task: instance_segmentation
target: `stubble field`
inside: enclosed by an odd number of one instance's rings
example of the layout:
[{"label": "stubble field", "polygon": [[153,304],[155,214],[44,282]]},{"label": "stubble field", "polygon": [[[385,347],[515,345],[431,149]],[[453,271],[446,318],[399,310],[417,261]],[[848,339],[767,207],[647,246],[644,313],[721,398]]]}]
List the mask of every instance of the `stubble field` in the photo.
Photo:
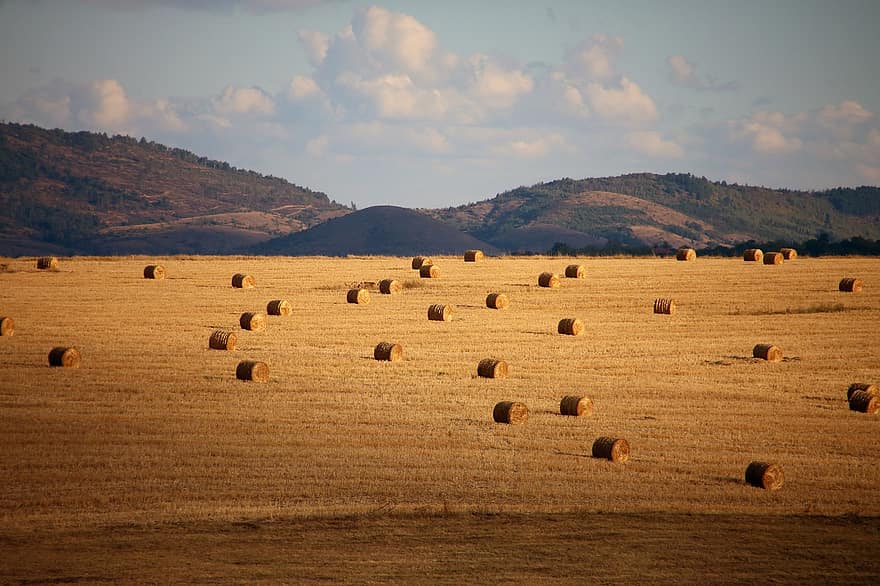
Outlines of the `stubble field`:
[{"label": "stubble field", "polygon": [[[467,264],[459,257],[437,258],[441,279],[419,279],[408,258],[172,258],[63,259],[57,271],[37,271],[31,259],[8,259],[0,276],[0,315],[15,319],[16,334],[0,340],[0,581],[415,581],[456,583],[474,581],[701,581],[838,579],[845,582],[874,581],[880,576],[880,416],[849,411],[845,391],[852,381],[880,382],[880,261],[860,258],[797,259],[776,267],[734,260],[502,258]],[[779,463],[786,473],[783,489],[768,492],[744,484],[743,471],[752,459]],[[405,285],[400,295],[372,294],[366,306],[345,303],[349,285],[394,277]],[[593,439],[604,434],[628,439],[632,450],[629,463],[615,464],[590,457]],[[240,313],[264,310],[269,299],[289,299],[293,314],[269,317],[266,331],[241,331]],[[525,426],[494,424],[492,407],[501,400],[523,401],[531,410]],[[586,279],[563,279],[560,289],[539,289],[536,276],[547,269],[561,274],[569,261],[586,265]],[[590,418],[559,416],[559,400],[570,393],[592,398],[596,410]],[[47,352],[57,345],[76,346],[83,355],[80,369],[49,368]],[[235,365],[246,358],[268,363],[269,383],[236,381]],[[477,378],[477,363],[488,356],[508,361],[508,379]],[[208,337],[215,328],[235,331],[239,344],[233,353],[208,349]],[[398,342],[405,348],[403,362],[374,361],[373,348],[380,341]],[[752,359],[752,346],[765,342],[780,345],[786,358],[778,364]],[[577,316],[587,325],[582,336],[557,335],[557,322]],[[452,322],[430,322],[426,316],[430,303],[453,304]],[[840,293],[836,284],[845,276],[860,277],[866,288],[858,294]],[[651,313],[657,297],[672,297],[678,306],[673,316]],[[143,267],[158,260],[169,272],[165,280],[144,280]],[[505,292],[512,302],[504,311],[485,308],[485,296]],[[250,273],[258,284],[251,290],[229,286],[234,273]]]}]

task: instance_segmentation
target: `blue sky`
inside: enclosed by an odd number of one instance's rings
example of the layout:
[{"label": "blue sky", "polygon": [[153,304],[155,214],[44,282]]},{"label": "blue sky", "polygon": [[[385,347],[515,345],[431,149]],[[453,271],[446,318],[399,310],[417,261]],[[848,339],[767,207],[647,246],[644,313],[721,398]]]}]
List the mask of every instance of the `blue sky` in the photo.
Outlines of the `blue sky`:
[{"label": "blue sky", "polygon": [[634,172],[690,172],[717,180],[795,188],[880,184],[880,34],[880,2],[790,0],[727,2],[702,1],[392,2],[293,0],[0,0],[0,118],[48,126],[141,136],[286,179],[362,207],[384,203],[418,207],[440,207],[484,199],[511,188],[564,177],[580,178]]}]

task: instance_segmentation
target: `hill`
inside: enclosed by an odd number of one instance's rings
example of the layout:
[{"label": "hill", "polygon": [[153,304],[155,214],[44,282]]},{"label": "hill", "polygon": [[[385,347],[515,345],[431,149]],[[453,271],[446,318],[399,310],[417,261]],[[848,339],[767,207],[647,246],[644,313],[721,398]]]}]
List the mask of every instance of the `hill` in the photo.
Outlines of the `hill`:
[{"label": "hill", "polygon": [[329,200],[325,194],[294,185],[285,180],[235,168],[226,163],[197,156],[191,152],[125,136],[43,129],[35,126],[0,123],[0,254],[12,255],[44,252],[101,254],[160,253],[207,253],[236,252],[261,241],[307,228],[325,220],[351,211]]},{"label": "hill", "polygon": [[576,248],[587,246],[574,241],[592,237],[626,245],[689,245],[701,247],[732,244],[749,240],[774,240],[803,241],[825,231],[834,238],[858,236],[880,239],[880,189],[874,187],[842,188],[821,192],[780,190],[715,182],[688,174],[633,174],[624,176],[576,180],[563,179],[504,192],[491,199],[454,208],[427,211],[434,216],[449,222],[476,237],[509,250],[536,250],[532,241],[520,237],[527,230],[553,226],[569,232],[558,234],[560,241]]},{"label": "hill", "polygon": [[412,255],[422,253],[438,254],[442,253],[459,254],[469,249],[481,249],[487,253],[498,253],[496,248],[427,215],[410,209],[392,206],[375,206],[332,219],[311,229],[281,237],[255,246],[252,251],[259,254],[344,256],[348,254],[371,255]]}]

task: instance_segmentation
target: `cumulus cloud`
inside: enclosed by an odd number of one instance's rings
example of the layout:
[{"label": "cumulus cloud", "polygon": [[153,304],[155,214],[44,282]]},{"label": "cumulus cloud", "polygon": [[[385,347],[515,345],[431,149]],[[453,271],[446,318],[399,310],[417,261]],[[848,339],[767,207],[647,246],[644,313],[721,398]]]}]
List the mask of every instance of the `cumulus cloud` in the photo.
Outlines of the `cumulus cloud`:
[{"label": "cumulus cloud", "polygon": [[394,12],[375,6],[357,11],[351,26],[354,35],[360,44],[372,57],[388,62],[395,68],[411,72],[417,72],[425,68],[435,49],[436,41],[434,33],[417,20],[409,15]]},{"label": "cumulus cloud", "polygon": [[651,97],[644,93],[636,83],[626,77],[622,78],[618,87],[607,87],[597,83],[590,83],[586,89],[593,110],[605,120],[625,125],[636,126],[656,121],[658,115],[656,106]]},{"label": "cumulus cloud", "polygon": [[684,152],[681,146],[672,141],[664,139],[658,131],[635,131],[627,134],[625,140],[627,146],[636,151],[653,157],[664,158],[679,158],[683,156]]},{"label": "cumulus cloud", "polygon": [[214,99],[215,111],[221,114],[247,114],[270,115],[275,112],[275,104],[272,98],[265,92],[258,88],[241,88],[230,85],[223,89],[222,94]]},{"label": "cumulus cloud", "polygon": [[615,63],[623,49],[624,43],[622,38],[599,34],[593,36],[590,41],[582,43],[566,53],[566,64],[569,75],[575,78],[584,78],[603,81],[613,79],[617,75]]},{"label": "cumulus cloud", "polygon": [[718,92],[731,91],[739,90],[739,83],[735,81],[720,82],[711,75],[706,75],[700,76],[697,72],[697,65],[682,55],[674,55],[667,58],[669,80],[675,85],[703,91],[714,91]]},{"label": "cumulus cloud", "polygon": [[302,30],[298,32],[299,42],[306,52],[307,58],[311,65],[315,67],[319,67],[326,57],[329,45],[329,39],[327,35],[316,31]]}]

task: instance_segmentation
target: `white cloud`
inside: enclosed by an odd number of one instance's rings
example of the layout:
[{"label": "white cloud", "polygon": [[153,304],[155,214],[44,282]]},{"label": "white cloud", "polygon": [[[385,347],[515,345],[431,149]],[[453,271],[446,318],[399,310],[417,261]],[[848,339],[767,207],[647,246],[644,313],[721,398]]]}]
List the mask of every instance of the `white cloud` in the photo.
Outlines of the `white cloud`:
[{"label": "white cloud", "polygon": [[307,58],[311,65],[315,67],[320,66],[326,57],[330,42],[328,36],[320,32],[305,30],[298,31],[298,38],[301,45],[306,51]]},{"label": "white cloud", "polygon": [[95,81],[76,89],[78,107],[74,114],[77,120],[82,124],[107,130],[117,130],[123,128],[129,119],[130,107],[128,99],[122,86],[118,81],[110,79]]},{"label": "white cloud", "polygon": [[492,148],[493,154],[505,157],[513,157],[527,159],[531,159],[544,157],[548,155],[555,149],[565,144],[565,140],[559,132],[531,139],[519,139],[503,143]]},{"label": "white cloud", "polygon": [[593,36],[589,42],[582,43],[567,53],[566,59],[568,72],[572,77],[608,81],[617,76],[615,62],[622,51],[624,43],[622,38],[599,34]]},{"label": "white cloud", "polygon": [[628,133],[625,138],[625,143],[634,150],[640,153],[659,158],[679,158],[683,156],[684,152],[681,146],[674,142],[664,139],[658,131],[637,131]]},{"label": "white cloud", "polygon": [[213,100],[216,112],[223,114],[247,114],[270,115],[275,112],[275,105],[273,99],[263,91],[258,88],[241,88],[230,85],[223,89],[222,94]]},{"label": "white cloud", "polygon": [[801,149],[804,143],[797,135],[805,118],[803,114],[787,118],[783,113],[762,111],[753,114],[750,118],[730,123],[731,137],[735,140],[748,140],[753,150],[759,153],[771,155],[781,155],[793,153]]},{"label": "white cloud", "polygon": [[321,93],[321,91],[317,84],[312,78],[300,75],[296,75],[291,81],[288,86],[288,90],[287,95],[289,100],[299,100],[311,97]]},{"label": "white cloud", "polygon": [[590,83],[586,89],[592,108],[596,113],[606,121],[621,125],[636,126],[652,123],[657,120],[657,108],[650,96],[644,93],[636,83],[624,77],[617,88],[603,86],[597,83]]},{"label": "white cloud", "polygon": [[425,68],[433,53],[436,43],[435,34],[412,16],[394,12],[375,6],[366,9],[358,10],[352,23],[352,31],[361,46],[373,57],[387,61],[397,68],[409,72],[418,72]]},{"label": "white cloud", "polygon": [[711,75],[700,76],[697,72],[697,65],[682,55],[674,55],[667,58],[668,72],[670,81],[675,85],[703,91],[714,91],[718,92],[729,91],[734,91],[739,89],[739,83],[735,81],[720,82]]}]

